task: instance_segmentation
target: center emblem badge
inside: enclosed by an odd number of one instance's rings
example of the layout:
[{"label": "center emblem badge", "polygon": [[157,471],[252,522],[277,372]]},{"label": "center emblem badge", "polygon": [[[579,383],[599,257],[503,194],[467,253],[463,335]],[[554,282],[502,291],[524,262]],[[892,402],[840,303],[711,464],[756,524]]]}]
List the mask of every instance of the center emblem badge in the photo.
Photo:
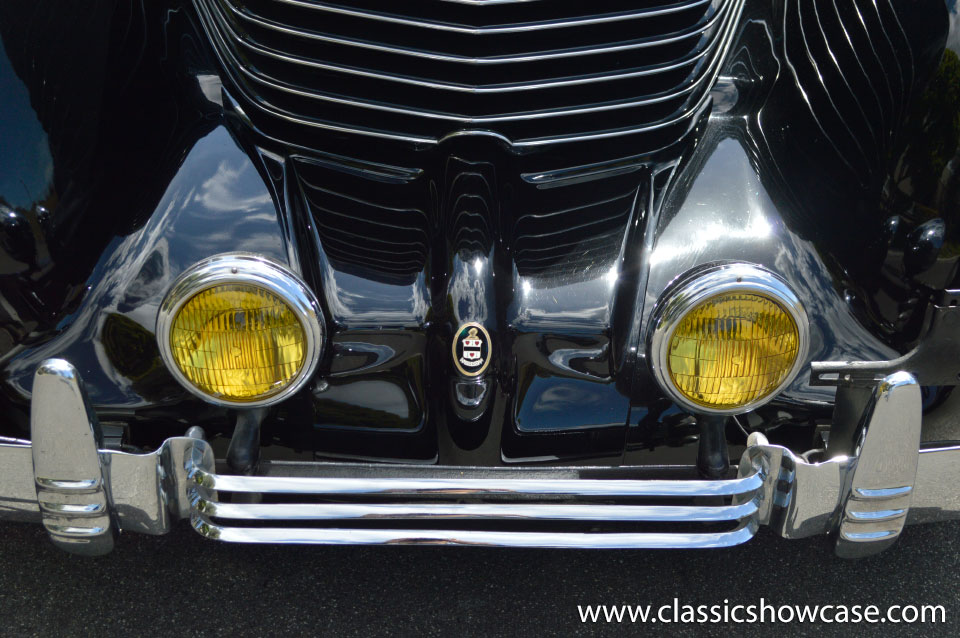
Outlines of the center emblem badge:
[{"label": "center emblem badge", "polygon": [[489,363],[491,343],[490,335],[484,327],[478,323],[472,322],[461,326],[455,335],[452,346],[452,350],[455,366],[460,373],[470,377],[477,376],[484,372]]}]

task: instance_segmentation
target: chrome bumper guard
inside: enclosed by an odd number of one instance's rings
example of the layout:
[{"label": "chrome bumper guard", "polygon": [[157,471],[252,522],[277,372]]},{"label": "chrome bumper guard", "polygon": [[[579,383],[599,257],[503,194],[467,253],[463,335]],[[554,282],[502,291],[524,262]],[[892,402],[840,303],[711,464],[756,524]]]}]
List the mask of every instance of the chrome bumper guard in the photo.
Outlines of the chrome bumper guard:
[{"label": "chrome bumper guard", "polygon": [[[753,433],[734,477],[726,480],[638,478],[651,468],[460,468],[326,464],[266,463],[258,476],[217,474],[213,450],[196,427],[183,437],[169,439],[153,454],[135,454],[103,449],[99,427],[76,370],[64,360],[47,360],[36,373],[31,420],[32,442],[0,443],[0,519],[42,522],[55,544],[71,552],[92,555],[110,552],[119,531],[165,534],[178,519],[189,519],[200,535],[228,542],[344,544],[441,544],[572,548],[686,548],[735,546],[750,539],[763,524],[787,539],[832,533],[838,555],[853,557],[878,552],[895,542],[905,524],[960,518],[960,444],[920,447],[921,400],[918,382],[907,372],[893,372],[874,385],[860,410],[851,453],[813,463]],[[625,524],[645,526],[643,531],[621,531]],[[615,525],[614,531],[596,531],[599,525]],[[560,531],[575,523],[587,529]]]}]

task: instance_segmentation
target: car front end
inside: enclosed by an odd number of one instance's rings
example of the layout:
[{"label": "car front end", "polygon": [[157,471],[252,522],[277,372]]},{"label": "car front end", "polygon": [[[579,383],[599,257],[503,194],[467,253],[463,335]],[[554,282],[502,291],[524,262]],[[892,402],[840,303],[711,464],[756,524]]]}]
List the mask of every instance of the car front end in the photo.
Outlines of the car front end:
[{"label": "car front end", "polygon": [[890,547],[907,524],[959,518],[960,441],[930,441],[924,430],[960,379],[960,202],[956,8],[939,0],[821,5],[795,1],[685,0],[679,2],[451,0],[396,4],[382,0],[171,0],[157,3],[9,3],[0,8],[3,157],[0,161],[0,400],[0,519],[43,523],[56,545],[83,555],[110,552],[120,532],[164,534],[182,519],[211,540],[253,543],[382,544],[406,543],[599,548],[724,547],[746,542],[763,526],[788,539],[828,534],[841,557],[863,556]]}]

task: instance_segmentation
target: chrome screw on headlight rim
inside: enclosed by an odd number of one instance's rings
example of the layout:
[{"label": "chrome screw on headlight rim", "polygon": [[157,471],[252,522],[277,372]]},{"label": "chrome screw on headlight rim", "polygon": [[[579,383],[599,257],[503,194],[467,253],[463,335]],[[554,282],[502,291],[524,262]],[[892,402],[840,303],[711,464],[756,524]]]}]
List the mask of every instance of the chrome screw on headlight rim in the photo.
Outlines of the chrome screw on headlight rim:
[{"label": "chrome screw on headlight rim", "polygon": [[754,264],[733,263],[707,267],[683,277],[659,299],[655,308],[649,338],[649,353],[652,372],[664,392],[679,404],[696,413],[723,415],[746,413],[770,401],[795,378],[806,358],[809,339],[808,319],[799,298],[780,277]]},{"label": "chrome screw on headlight rim", "polygon": [[277,403],[300,389],[311,377],[320,359],[324,336],[321,310],[314,294],[294,273],[265,257],[246,253],[225,253],[208,258],[187,269],[173,284],[162,302],[158,315],[156,333],[161,357],[173,376],[191,393],[211,403],[234,407],[259,407]]}]

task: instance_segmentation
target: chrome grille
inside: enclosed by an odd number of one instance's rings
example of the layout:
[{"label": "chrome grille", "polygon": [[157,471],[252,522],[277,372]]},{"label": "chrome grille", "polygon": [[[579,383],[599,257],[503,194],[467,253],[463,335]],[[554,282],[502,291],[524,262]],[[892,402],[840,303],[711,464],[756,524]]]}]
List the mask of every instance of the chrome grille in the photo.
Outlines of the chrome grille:
[{"label": "chrome grille", "polygon": [[287,124],[434,144],[449,136],[469,132],[496,136],[518,147],[652,133],[676,140],[704,108],[744,0],[695,0],[645,4],[616,0],[587,3],[561,0],[388,2],[384,0],[343,0],[337,4],[307,0],[195,0],[214,47],[237,88],[259,114]]}]

